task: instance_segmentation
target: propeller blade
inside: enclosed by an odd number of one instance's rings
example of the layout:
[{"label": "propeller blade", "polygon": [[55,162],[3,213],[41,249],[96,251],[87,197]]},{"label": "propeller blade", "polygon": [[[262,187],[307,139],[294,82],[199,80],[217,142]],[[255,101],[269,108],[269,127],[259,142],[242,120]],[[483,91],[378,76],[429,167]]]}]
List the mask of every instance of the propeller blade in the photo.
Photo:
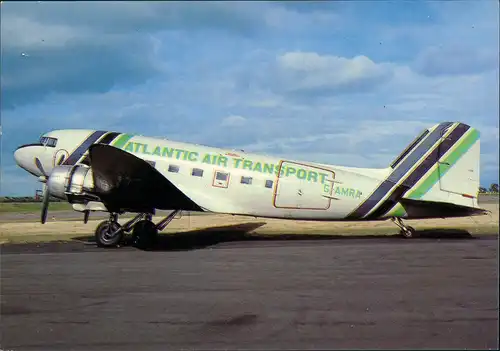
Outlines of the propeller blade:
[{"label": "propeller blade", "polygon": [[46,221],[48,211],[49,199],[50,195],[48,186],[45,184],[44,183],[43,189],[43,193],[41,217],[41,222],[43,225]]},{"label": "propeller blade", "polygon": [[45,177],[47,177],[48,176],[44,169],[42,164],[40,160],[38,159],[40,158],[35,158],[35,164],[36,166]]}]

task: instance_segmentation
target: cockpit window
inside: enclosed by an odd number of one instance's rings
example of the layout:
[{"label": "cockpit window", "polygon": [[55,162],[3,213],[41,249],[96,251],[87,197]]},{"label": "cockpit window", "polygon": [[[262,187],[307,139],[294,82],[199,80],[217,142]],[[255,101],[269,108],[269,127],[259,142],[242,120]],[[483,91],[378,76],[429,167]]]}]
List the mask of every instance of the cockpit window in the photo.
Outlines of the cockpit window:
[{"label": "cockpit window", "polygon": [[51,147],[55,147],[57,144],[58,139],[50,137],[41,137],[40,139],[40,143],[45,146]]}]

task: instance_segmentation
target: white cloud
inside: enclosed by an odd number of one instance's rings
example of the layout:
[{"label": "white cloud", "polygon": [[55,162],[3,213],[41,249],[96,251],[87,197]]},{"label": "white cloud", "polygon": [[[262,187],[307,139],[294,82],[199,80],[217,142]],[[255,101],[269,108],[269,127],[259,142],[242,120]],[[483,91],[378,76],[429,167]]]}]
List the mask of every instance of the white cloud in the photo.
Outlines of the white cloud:
[{"label": "white cloud", "polygon": [[247,120],[247,119],[241,116],[236,115],[232,115],[223,119],[222,124],[220,125],[225,126],[231,126],[229,127],[236,126],[241,126],[245,124]]},{"label": "white cloud", "polygon": [[[326,162],[342,165],[358,167],[385,167],[395,157],[423,130],[434,125],[427,122],[406,120],[395,120],[387,121],[371,120],[353,121],[347,124],[340,125],[332,121],[322,127],[315,118],[309,121],[303,120],[304,128],[310,133],[315,130],[315,134],[302,134],[294,132],[294,136],[288,136],[277,137],[261,140],[247,144],[239,144],[238,148],[258,153],[273,154],[277,156],[284,156],[296,159]],[[324,130],[333,130],[330,134]],[[260,130],[259,123],[255,129]]]},{"label": "white cloud", "polygon": [[[421,130],[441,121],[461,121],[481,130],[482,161],[487,163],[482,173],[490,180],[498,176],[498,152],[498,68],[489,67],[492,52],[498,52],[498,15],[480,8],[497,6],[477,2],[470,11],[455,2],[414,4],[411,10],[395,5],[400,12],[390,16],[386,13],[387,6],[352,2],[348,5],[320,3],[244,3],[224,4],[196,2],[153,3],[139,2],[44,3],[38,5],[12,2],[2,8],[2,45],[7,48],[2,57],[2,108],[19,106],[1,113],[5,123],[4,152],[52,128],[89,127],[168,137],[177,140],[251,150],[285,157],[354,166],[385,167]],[[20,53],[25,47],[30,56],[21,60]],[[13,157],[6,155],[7,164]]]},{"label": "white cloud", "polygon": [[[26,104],[42,101],[52,92],[67,93],[106,92],[118,86],[132,86],[167,73],[167,65],[157,57],[166,50],[171,50],[171,45],[165,49],[157,35],[166,32],[210,33],[221,32],[235,37],[256,35],[268,26],[260,14],[273,6],[269,4],[234,4],[171,2],[109,2],[43,3],[39,4],[10,2],[2,5],[2,29],[1,34],[2,50],[2,110],[13,109]],[[175,52],[169,51],[170,55],[177,56]],[[23,52],[29,56],[20,56]]]},{"label": "white cloud", "polygon": [[390,66],[386,64],[377,64],[365,56],[357,56],[352,59],[348,58],[329,55],[321,55],[315,52],[288,52],[277,57],[278,71],[278,78],[282,89],[289,92],[300,93],[312,92],[321,94],[323,90],[331,93],[352,92],[356,92],[368,90],[390,78],[392,72]]}]

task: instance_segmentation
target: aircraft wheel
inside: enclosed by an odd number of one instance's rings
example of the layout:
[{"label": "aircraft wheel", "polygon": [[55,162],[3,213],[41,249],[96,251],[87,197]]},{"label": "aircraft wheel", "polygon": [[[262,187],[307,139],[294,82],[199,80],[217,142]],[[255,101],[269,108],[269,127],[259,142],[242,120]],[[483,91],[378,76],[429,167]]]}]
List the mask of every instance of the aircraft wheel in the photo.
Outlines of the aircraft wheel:
[{"label": "aircraft wheel", "polygon": [[407,226],[401,230],[401,235],[405,238],[414,238],[418,236],[416,231],[413,227],[409,226]]},{"label": "aircraft wheel", "polygon": [[122,239],[123,235],[123,230],[120,230],[117,234],[111,235],[117,230],[122,228],[119,223],[113,221],[105,220],[99,224],[95,231],[95,239],[98,246],[103,247],[115,247],[119,244]]},{"label": "aircraft wheel", "polygon": [[158,234],[158,230],[153,222],[148,220],[141,220],[134,225],[132,236],[133,236],[133,242],[134,246],[140,249],[147,249],[153,247],[156,242]]}]

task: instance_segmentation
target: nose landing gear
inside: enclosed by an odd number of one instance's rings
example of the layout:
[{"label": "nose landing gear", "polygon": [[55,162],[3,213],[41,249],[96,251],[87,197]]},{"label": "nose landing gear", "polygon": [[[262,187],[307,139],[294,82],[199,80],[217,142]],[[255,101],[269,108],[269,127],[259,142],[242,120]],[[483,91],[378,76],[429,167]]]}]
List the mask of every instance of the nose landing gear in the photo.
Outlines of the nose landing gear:
[{"label": "nose landing gear", "polygon": [[122,241],[124,235],[132,232],[132,245],[141,249],[146,249],[152,247],[157,241],[158,232],[163,230],[179,211],[175,210],[164,219],[157,224],[152,221],[152,215],[147,213],[142,213],[127,222],[122,227],[118,222],[118,215],[115,213],[111,213],[109,219],[100,223],[96,229],[95,233],[95,237],[98,247],[117,247]]},{"label": "nose landing gear", "polygon": [[413,238],[418,237],[418,233],[417,232],[413,227],[404,225],[401,218],[394,217],[390,219],[401,229],[400,234],[405,238]]}]

